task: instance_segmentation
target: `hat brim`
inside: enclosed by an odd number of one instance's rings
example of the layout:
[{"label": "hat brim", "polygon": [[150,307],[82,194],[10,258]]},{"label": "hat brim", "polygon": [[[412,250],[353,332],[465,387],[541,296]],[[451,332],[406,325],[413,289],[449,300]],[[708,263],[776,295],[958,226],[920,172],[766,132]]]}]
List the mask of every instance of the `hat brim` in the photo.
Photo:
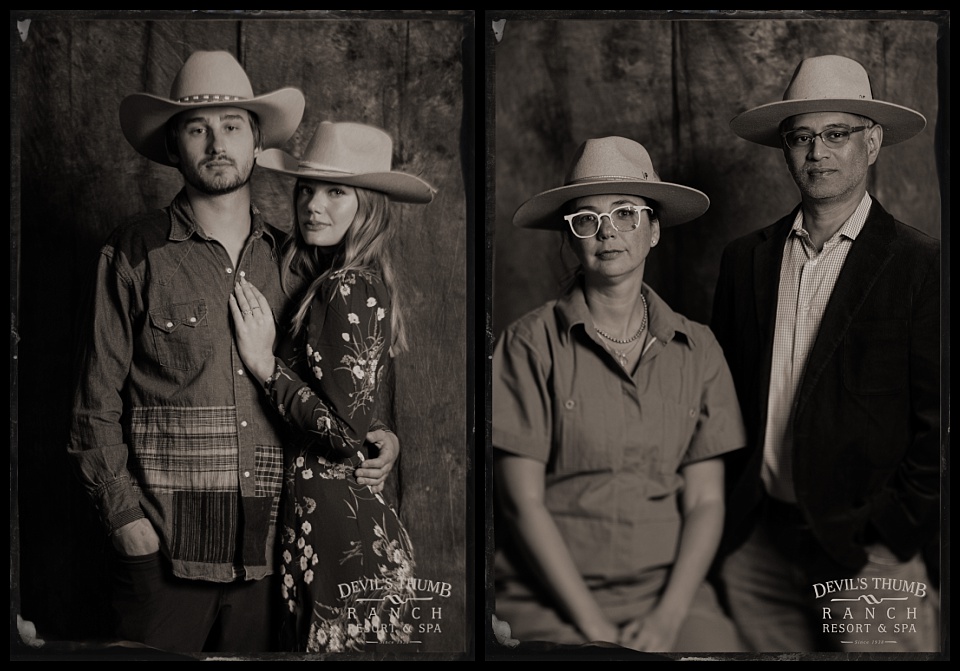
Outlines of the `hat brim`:
[{"label": "hat brim", "polygon": [[257,114],[263,148],[273,148],[281,146],[293,135],[301,122],[305,106],[305,98],[300,90],[293,88],[285,88],[264,95],[245,100],[213,101],[198,103],[181,103],[150,94],[134,94],[126,97],[121,103],[119,112],[121,129],[129,143],[140,153],[151,160],[164,165],[175,166],[168,154],[165,139],[165,126],[170,119],[181,112],[208,107],[233,107],[247,110]]},{"label": "hat brim", "polygon": [[925,128],[926,120],[922,114],[905,107],[881,101],[871,100],[836,99],[809,99],[773,102],[744,112],[732,119],[730,123],[731,129],[739,136],[752,142],[778,148],[783,147],[779,129],[783,120],[795,115],[820,112],[843,112],[867,117],[883,127],[883,145],[893,145],[915,136]]},{"label": "hat brim", "polygon": [[312,169],[301,165],[297,159],[279,148],[262,151],[256,160],[258,166],[272,171],[298,178],[310,179],[363,188],[383,192],[393,200],[400,202],[419,203],[429,203],[433,198],[436,189],[422,179],[406,173],[395,171],[356,174]]},{"label": "hat brim", "polygon": [[706,194],[690,187],[662,182],[604,180],[559,187],[541,193],[524,202],[513,215],[513,222],[517,227],[556,230],[563,230],[564,222],[559,213],[564,203],[577,198],[594,195],[617,194],[633,195],[655,201],[657,217],[662,228],[684,223],[697,218],[707,211],[710,202]]}]

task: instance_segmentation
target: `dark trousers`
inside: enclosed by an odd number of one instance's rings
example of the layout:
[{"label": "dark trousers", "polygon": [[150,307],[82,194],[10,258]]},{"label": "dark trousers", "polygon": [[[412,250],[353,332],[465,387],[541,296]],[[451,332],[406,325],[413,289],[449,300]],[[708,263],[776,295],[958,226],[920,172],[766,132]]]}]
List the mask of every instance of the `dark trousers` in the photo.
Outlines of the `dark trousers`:
[{"label": "dark trousers", "polygon": [[173,576],[169,563],[158,553],[134,558],[118,557],[112,581],[112,604],[118,618],[117,634],[121,639],[139,642],[158,649],[176,652],[233,652],[252,653],[277,650],[276,608],[279,601],[279,592],[272,575],[260,580],[223,583],[184,579]]},{"label": "dark trousers", "polygon": [[839,566],[826,554],[796,507],[767,499],[761,520],[747,541],[725,559],[720,575],[732,616],[751,651],[763,652],[939,652],[939,593],[919,555],[904,563],[880,542],[866,547],[869,562],[857,571]]}]

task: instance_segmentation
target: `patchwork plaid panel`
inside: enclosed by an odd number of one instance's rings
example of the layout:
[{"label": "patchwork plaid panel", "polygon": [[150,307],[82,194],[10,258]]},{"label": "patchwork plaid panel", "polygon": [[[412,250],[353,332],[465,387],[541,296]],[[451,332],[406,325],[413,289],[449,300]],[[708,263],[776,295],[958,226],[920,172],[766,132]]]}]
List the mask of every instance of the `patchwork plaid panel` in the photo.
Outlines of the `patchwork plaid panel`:
[{"label": "patchwork plaid panel", "polygon": [[238,488],[237,474],[238,464],[236,409],[230,406],[220,407],[138,407],[133,409],[131,421],[131,447],[139,466],[138,479],[143,487],[159,494],[189,491],[204,492],[236,492]]},{"label": "patchwork plaid panel", "polygon": [[235,550],[238,519],[238,496],[229,493],[191,492],[178,492],[173,497],[173,534],[170,540],[172,559],[216,564],[232,562]]},{"label": "patchwork plaid panel", "polygon": [[259,497],[274,496],[279,496],[282,483],[283,469],[281,448],[277,446],[266,446],[256,445],[255,460],[256,483],[255,496]]}]

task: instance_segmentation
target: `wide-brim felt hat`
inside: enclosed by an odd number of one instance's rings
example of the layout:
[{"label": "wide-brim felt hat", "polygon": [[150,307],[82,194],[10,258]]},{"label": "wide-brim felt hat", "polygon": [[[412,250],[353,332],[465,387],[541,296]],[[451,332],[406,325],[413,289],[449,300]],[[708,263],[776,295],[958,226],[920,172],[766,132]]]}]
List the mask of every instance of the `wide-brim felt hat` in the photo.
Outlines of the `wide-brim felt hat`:
[{"label": "wide-brim felt hat", "polygon": [[874,99],[868,73],[858,61],[838,55],[826,55],[804,59],[797,67],[781,101],[765,104],[742,113],[731,120],[730,126],[737,135],[752,142],[778,148],[782,146],[780,124],[786,119],[795,115],[820,112],[843,112],[867,117],[883,127],[883,145],[893,145],[908,139],[922,131],[927,123],[925,117],[917,111],[892,103]]},{"label": "wide-brim felt hat", "polygon": [[393,142],[389,134],[377,127],[360,123],[322,121],[299,159],[282,150],[272,149],[261,152],[256,161],[258,165],[269,170],[299,178],[317,180],[378,191],[386,194],[394,201],[414,203],[429,203],[437,190],[424,180],[414,175],[392,169]]},{"label": "wide-brim felt hat", "polygon": [[526,228],[549,229],[563,229],[565,224],[560,212],[564,204],[574,199],[586,196],[610,194],[635,195],[651,201],[661,226],[670,226],[690,221],[702,215],[709,208],[709,198],[697,189],[660,180],[647,151],[640,143],[624,137],[611,136],[586,140],[577,150],[571,162],[563,185],[540,193],[523,203],[512,216],[514,225]]},{"label": "wide-brim felt hat", "polygon": [[177,74],[171,87],[169,97],[140,93],[129,95],[121,103],[119,113],[121,129],[128,142],[140,153],[155,162],[170,166],[174,165],[168,154],[165,128],[168,121],[181,112],[198,108],[228,106],[247,110],[257,114],[263,148],[280,147],[294,134],[303,116],[305,101],[303,93],[295,88],[285,88],[255,97],[248,75],[232,54],[222,51],[197,51],[190,55]]}]

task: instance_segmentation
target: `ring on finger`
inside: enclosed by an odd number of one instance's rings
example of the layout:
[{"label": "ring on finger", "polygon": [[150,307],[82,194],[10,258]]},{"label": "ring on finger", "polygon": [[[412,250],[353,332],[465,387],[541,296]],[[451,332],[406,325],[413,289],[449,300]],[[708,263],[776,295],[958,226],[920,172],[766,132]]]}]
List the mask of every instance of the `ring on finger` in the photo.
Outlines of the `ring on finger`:
[{"label": "ring on finger", "polygon": [[252,310],[243,310],[242,313],[244,315],[248,315],[252,314]]}]

